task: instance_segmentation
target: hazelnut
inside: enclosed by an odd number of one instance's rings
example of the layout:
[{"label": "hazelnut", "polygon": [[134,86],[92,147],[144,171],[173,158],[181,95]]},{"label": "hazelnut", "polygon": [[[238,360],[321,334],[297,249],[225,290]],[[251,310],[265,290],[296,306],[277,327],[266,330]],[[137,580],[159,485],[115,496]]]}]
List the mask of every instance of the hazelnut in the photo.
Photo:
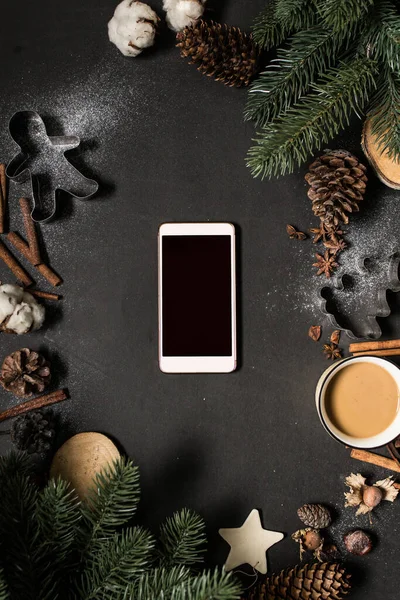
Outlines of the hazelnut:
[{"label": "hazelnut", "polygon": [[344,535],[344,543],[348,552],[349,552],[355,555],[362,556],[368,554],[372,549],[372,542],[370,536],[365,532],[361,530],[355,530]]},{"label": "hazelnut", "polygon": [[308,529],[310,530],[305,530],[305,532],[303,536],[303,544],[306,549],[309,550],[313,551],[317,549],[321,544],[322,539],[321,536],[318,531],[313,529]]},{"label": "hazelnut", "polygon": [[381,501],[383,497],[383,494],[380,488],[375,486],[365,486],[363,492],[363,501],[365,505],[371,508],[375,508]]}]

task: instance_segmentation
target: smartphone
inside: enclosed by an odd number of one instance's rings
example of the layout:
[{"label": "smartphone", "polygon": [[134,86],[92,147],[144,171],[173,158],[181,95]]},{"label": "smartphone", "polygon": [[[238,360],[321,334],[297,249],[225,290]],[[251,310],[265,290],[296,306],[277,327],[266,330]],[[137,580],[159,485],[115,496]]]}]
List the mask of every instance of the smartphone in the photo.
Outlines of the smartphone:
[{"label": "smartphone", "polygon": [[160,226],[158,238],[159,320],[159,363],[161,371],[168,373],[226,373],[234,371],[237,364],[236,331],[236,280],[235,257],[235,227],[229,223],[165,223]]}]

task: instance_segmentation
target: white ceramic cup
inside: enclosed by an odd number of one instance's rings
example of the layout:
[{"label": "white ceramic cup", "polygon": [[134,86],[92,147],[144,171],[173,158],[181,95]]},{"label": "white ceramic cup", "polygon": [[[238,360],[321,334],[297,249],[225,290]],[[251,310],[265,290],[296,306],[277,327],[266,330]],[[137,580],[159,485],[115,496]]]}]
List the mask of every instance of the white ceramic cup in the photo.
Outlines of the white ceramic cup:
[{"label": "white ceramic cup", "polygon": [[378,357],[364,355],[366,356],[353,356],[334,363],[321,375],[316,388],[316,405],[319,417],[323,426],[330,435],[338,441],[355,448],[375,448],[389,443],[400,434],[400,408],[394,420],[385,430],[374,436],[365,438],[357,438],[347,435],[338,429],[331,421],[327,413],[325,403],[326,391],[332,378],[341,370],[356,362],[365,362],[375,364],[385,369],[393,378],[397,383],[400,392],[400,369],[397,365],[386,359]]}]

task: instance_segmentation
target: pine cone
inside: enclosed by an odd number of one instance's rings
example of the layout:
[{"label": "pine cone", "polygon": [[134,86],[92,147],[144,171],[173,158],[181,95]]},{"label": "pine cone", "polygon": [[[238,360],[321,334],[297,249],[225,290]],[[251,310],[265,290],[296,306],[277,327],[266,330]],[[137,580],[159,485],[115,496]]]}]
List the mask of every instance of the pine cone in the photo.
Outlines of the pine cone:
[{"label": "pine cone", "polygon": [[13,393],[17,396],[25,398],[30,396],[35,393],[42,393],[49,383],[51,378],[50,369],[50,364],[42,355],[27,348],[23,348],[6,357],[1,368],[0,377],[0,383],[4,389]]},{"label": "pine cone", "polygon": [[308,527],[316,529],[320,529],[325,528],[329,526],[331,522],[331,514],[327,508],[320,504],[306,504],[297,510],[298,516],[303,523]]},{"label": "pine cone", "polygon": [[350,588],[349,575],[338,563],[319,563],[307,564],[283,571],[278,574],[274,574],[260,582],[249,591],[246,599],[251,600],[338,600],[349,593]]},{"label": "pine cone", "polygon": [[30,454],[46,454],[51,448],[53,444],[55,436],[55,423],[52,411],[33,411],[26,414],[21,415],[14,420],[10,433],[11,435],[11,440],[19,450],[25,451]]},{"label": "pine cone", "polygon": [[248,86],[252,78],[256,74],[257,70],[259,51],[251,36],[241,32],[238,28],[216,23],[201,20],[177,34],[177,47],[180,48],[181,56],[190,59],[190,63],[198,65],[198,70],[205,75],[214,77],[218,81],[223,81],[225,85],[239,87]]},{"label": "pine cone", "polygon": [[367,180],[366,173],[366,167],[352,154],[344,150],[326,150],[325,154],[315,160],[309,167],[309,171],[304,178],[310,186],[308,196],[312,202],[313,212],[329,230],[334,228],[341,222],[347,224],[349,220],[348,214],[359,211],[359,204],[363,199],[365,193]]}]

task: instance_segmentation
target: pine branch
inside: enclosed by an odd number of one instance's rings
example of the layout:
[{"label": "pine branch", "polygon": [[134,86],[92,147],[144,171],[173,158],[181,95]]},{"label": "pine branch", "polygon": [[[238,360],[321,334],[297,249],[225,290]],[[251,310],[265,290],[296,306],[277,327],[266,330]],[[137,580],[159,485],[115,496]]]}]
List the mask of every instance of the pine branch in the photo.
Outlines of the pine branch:
[{"label": "pine branch", "polygon": [[206,544],[205,525],[203,519],[194,512],[186,509],[177,512],[162,525],[160,533],[161,553],[161,564],[170,566],[179,565],[183,565],[187,566],[195,564],[203,560],[203,554]]},{"label": "pine branch", "polygon": [[395,6],[390,0],[380,0],[376,5],[376,9],[372,17],[367,39],[369,43],[371,54],[374,59],[380,60],[394,71],[400,71],[400,9]]},{"label": "pine branch", "polygon": [[63,579],[67,576],[73,565],[70,555],[76,537],[78,524],[81,518],[81,514],[74,490],[70,490],[68,482],[51,480],[38,497],[36,507],[35,516],[38,526],[38,536],[36,541],[38,560],[40,564],[41,582],[40,594],[37,600],[53,600],[58,597],[60,590],[65,583]]},{"label": "pine branch", "polygon": [[242,589],[238,581],[233,578],[232,574],[217,569],[213,572],[209,572],[198,576],[190,581],[187,586],[182,586],[182,588],[187,587],[187,590],[183,589],[181,595],[177,594],[176,598],[180,600],[235,600],[240,598]]},{"label": "pine branch", "polygon": [[389,157],[400,163],[400,75],[391,71],[387,68],[380,76],[378,83],[377,90],[371,101],[371,107],[367,116],[371,118],[372,130],[372,134],[377,136],[378,140],[378,146],[382,152],[387,151]]},{"label": "pine branch", "polygon": [[92,554],[81,577],[81,583],[78,587],[80,600],[114,600],[117,594],[125,593],[127,588],[135,578],[139,577],[148,566],[151,560],[155,542],[153,536],[147,531],[139,527],[125,529],[122,533],[116,534],[111,538],[98,542],[95,550]]},{"label": "pine branch", "polygon": [[317,5],[318,12],[321,18],[322,23],[326,28],[331,28],[335,31],[346,29],[349,30],[354,24],[358,23],[367,16],[369,10],[374,3],[374,0],[318,0]]},{"label": "pine branch", "polygon": [[0,568],[0,600],[9,600],[10,598],[7,585],[4,576],[4,572]]},{"label": "pine branch", "polygon": [[190,571],[185,567],[177,566],[170,569],[163,567],[153,569],[143,574],[137,582],[130,586],[125,595],[121,594],[116,600],[155,600],[172,598],[176,589],[184,585],[190,578]]},{"label": "pine branch", "polygon": [[15,453],[4,459],[2,466],[2,475],[8,471],[8,476],[3,478],[0,497],[0,538],[6,551],[2,552],[2,565],[6,574],[6,579],[12,594],[16,599],[35,600],[39,597],[40,583],[40,575],[37,570],[37,549],[36,542],[38,533],[37,524],[34,518],[37,495],[37,488],[24,473],[12,472],[12,467],[19,465],[25,467],[27,463],[24,458]]},{"label": "pine branch", "polygon": [[309,0],[288,0],[287,5],[281,0],[269,0],[265,9],[259,14],[254,23],[252,28],[254,41],[262,48],[267,50],[282,43],[283,40],[294,31],[302,27],[308,28],[313,24],[315,17],[315,12],[311,6],[312,2]]},{"label": "pine branch", "polygon": [[32,462],[27,454],[23,452],[16,451],[12,451],[7,454],[3,456],[0,456],[0,486],[3,486],[3,481],[7,481],[11,477],[13,477],[17,472],[21,475],[27,475],[31,472],[32,466]]},{"label": "pine branch", "polygon": [[79,545],[84,548],[84,555],[89,551],[91,546],[97,539],[107,537],[113,534],[118,527],[128,522],[136,511],[140,496],[139,473],[138,468],[129,460],[120,458],[110,470],[97,474],[95,479],[96,489],[91,493],[87,502],[82,505],[83,526],[82,537]]},{"label": "pine branch", "polygon": [[306,91],[316,76],[320,75],[333,65],[343,44],[343,35],[330,32],[318,27],[309,30],[301,31],[294,35],[288,49],[280,49],[277,53],[277,59],[273,60],[267,68],[251,86],[245,111],[245,120],[255,120],[258,126],[263,126],[273,119],[279,116],[298,100]]},{"label": "pine branch", "polygon": [[320,84],[312,86],[314,92],[300,100],[298,104],[288,110],[281,119],[267,126],[260,132],[255,145],[249,151],[247,162],[254,176],[263,177],[292,172],[295,166],[302,163],[347,124],[351,112],[359,112],[367,101],[370,91],[375,87],[376,63],[367,58],[359,58],[347,63],[342,63],[338,69],[333,69],[321,78]]}]

